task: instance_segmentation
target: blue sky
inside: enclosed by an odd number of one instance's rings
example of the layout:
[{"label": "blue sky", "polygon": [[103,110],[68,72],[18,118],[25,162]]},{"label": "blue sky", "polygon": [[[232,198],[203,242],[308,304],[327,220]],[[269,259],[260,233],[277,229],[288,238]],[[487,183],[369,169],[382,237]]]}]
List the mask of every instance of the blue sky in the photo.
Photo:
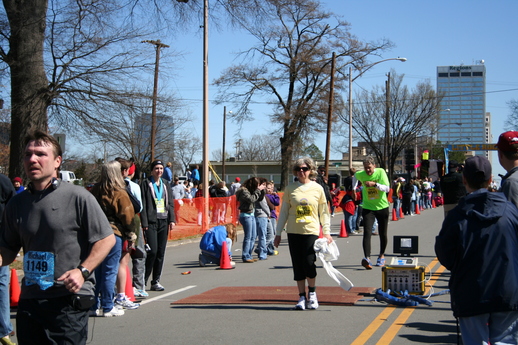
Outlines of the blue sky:
[{"label": "blue sky", "polygon": [[[374,85],[383,85],[386,73],[392,68],[399,74],[405,74],[405,83],[411,87],[420,80],[429,79],[435,87],[436,66],[469,65],[484,59],[486,67],[486,110],[492,114],[493,143],[497,140],[509,111],[506,101],[518,98],[518,70],[516,66],[518,48],[516,44],[518,1],[512,0],[488,1],[475,0],[437,1],[328,0],[323,2],[328,9],[341,16],[352,25],[351,32],[363,40],[369,41],[387,37],[397,46],[384,54],[383,58],[405,57],[409,60],[403,63],[395,61],[379,64],[355,81],[354,90],[369,89]],[[184,102],[198,125],[193,125],[193,134],[202,136],[202,33],[200,29],[162,40],[183,55],[174,62],[174,75],[169,75],[166,81],[161,81],[162,86],[176,93]],[[218,77],[222,70],[230,66],[235,58],[235,52],[253,45],[254,41],[243,33],[228,29],[214,30],[214,25],[209,23],[209,77],[211,81]],[[236,137],[248,138],[252,135],[267,133],[271,128],[267,116],[269,108],[256,107],[255,122],[246,124],[240,133],[235,123],[227,122],[227,151],[234,152],[233,145]],[[209,112],[210,124],[210,152],[222,147],[222,122],[223,106],[211,104]],[[325,139],[323,135],[314,140],[321,150],[325,151]],[[493,154],[493,165],[495,174],[504,172]],[[331,159],[339,159],[342,155],[332,150]],[[210,86],[210,99],[214,98],[216,90]],[[233,109],[227,104],[227,111]]]}]

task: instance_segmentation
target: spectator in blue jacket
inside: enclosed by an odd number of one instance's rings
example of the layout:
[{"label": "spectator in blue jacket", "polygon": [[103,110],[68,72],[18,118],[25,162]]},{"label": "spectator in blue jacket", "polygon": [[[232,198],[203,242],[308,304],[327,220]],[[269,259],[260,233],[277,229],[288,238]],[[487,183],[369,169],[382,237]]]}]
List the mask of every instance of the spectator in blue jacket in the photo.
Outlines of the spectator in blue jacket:
[{"label": "spectator in blue jacket", "polygon": [[203,236],[200,242],[201,253],[199,255],[199,264],[202,268],[208,264],[219,264],[221,255],[223,242],[227,242],[227,248],[230,258],[232,253],[231,249],[233,243],[237,241],[237,231],[234,224],[229,223],[229,224],[217,226],[209,229]]},{"label": "spectator in blue jacket", "polygon": [[448,212],[439,234],[436,238],[435,250],[440,263],[452,272],[449,283],[451,298],[451,305],[454,316],[458,318],[464,344],[516,344],[518,337],[518,257],[518,209],[501,193],[487,191],[491,181],[491,166],[487,158],[480,156],[467,158],[463,172],[463,182],[469,194],[459,201],[458,205]]}]

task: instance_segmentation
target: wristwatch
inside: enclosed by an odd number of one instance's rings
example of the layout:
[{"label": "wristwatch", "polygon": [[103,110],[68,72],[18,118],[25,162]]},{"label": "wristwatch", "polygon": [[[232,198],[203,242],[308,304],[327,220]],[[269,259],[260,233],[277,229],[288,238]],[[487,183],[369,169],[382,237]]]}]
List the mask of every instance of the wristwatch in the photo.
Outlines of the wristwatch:
[{"label": "wristwatch", "polygon": [[81,265],[80,264],[77,268],[80,270],[85,281],[86,279],[87,281],[87,279],[90,275],[90,271]]}]

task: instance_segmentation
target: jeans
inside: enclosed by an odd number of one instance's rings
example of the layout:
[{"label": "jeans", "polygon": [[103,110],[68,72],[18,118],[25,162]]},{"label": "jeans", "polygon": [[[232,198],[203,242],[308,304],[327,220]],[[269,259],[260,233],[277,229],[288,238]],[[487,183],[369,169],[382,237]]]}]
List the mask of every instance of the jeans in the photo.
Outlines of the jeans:
[{"label": "jeans", "polygon": [[344,222],[346,226],[347,233],[349,234],[353,231],[354,231],[356,226],[356,222],[355,215],[353,214],[351,214],[345,210],[343,210],[344,218]]},{"label": "jeans", "polygon": [[111,311],[114,306],[115,291],[115,287],[122,250],[122,238],[119,236],[115,236],[116,239],[116,243],[102,263],[94,270],[96,279],[95,294],[97,301],[92,308],[94,310],[100,307],[105,312]]},{"label": "jeans", "polygon": [[459,317],[459,321],[463,343],[465,345],[486,344],[500,345],[518,344],[518,311],[509,311],[507,312],[497,312],[482,314],[470,317]]},{"label": "jeans", "polygon": [[257,236],[255,216],[243,216],[241,213],[239,220],[243,227],[244,233],[243,245],[242,250],[242,260],[244,261],[252,259],[252,254],[255,242]]},{"label": "jeans", "polygon": [[277,219],[275,218],[270,218],[268,222],[267,231],[266,246],[268,255],[273,255],[275,249],[273,244],[275,236],[277,223]]},{"label": "jeans", "polygon": [[256,217],[256,225],[258,240],[258,244],[256,250],[257,253],[260,260],[263,260],[267,258],[267,250],[266,243],[267,245],[266,239],[267,235],[268,219],[267,217]]},{"label": "jeans", "polygon": [[10,301],[9,290],[10,274],[10,270],[9,266],[1,266],[0,269],[0,338],[10,334],[13,330],[13,326],[10,320]]},{"label": "jeans", "polygon": [[396,211],[396,217],[399,219],[401,215],[401,199],[397,198],[393,198],[394,205],[393,206]]}]

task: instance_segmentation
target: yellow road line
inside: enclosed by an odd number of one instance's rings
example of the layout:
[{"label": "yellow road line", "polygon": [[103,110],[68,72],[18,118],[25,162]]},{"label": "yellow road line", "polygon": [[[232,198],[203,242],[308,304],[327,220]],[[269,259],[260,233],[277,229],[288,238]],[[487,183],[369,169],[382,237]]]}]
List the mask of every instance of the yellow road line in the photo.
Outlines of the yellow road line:
[{"label": "yellow road line", "polygon": [[389,328],[383,335],[380,340],[375,345],[386,345],[390,344],[407,320],[414,311],[416,307],[406,307],[397,318],[394,322]]},{"label": "yellow road line", "polygon": [[[361,345],[365,344],[381,325],[386,322],[389,315],[395,310],[396,306],[388,305],[373,321],[350,345]],[[394,322],[387,330],[376,344],[377,345],[389,345],[416,308],[414,307],[405,307]],[[444,266],[440,265],[436,271],[432,275],[428,283],[430,287],[433,286],[445,268]],[[429,272],[431,272],[435,266],[440,262],[435,258],[428,266]]]},{"label": "yellow road line", "polygon": [[383,323],[387,321],[388,317],[396,308],[395,306],[387,306],[367,327],[354,341],[351,345],[358,345],[365,344],[369,339]]}]

